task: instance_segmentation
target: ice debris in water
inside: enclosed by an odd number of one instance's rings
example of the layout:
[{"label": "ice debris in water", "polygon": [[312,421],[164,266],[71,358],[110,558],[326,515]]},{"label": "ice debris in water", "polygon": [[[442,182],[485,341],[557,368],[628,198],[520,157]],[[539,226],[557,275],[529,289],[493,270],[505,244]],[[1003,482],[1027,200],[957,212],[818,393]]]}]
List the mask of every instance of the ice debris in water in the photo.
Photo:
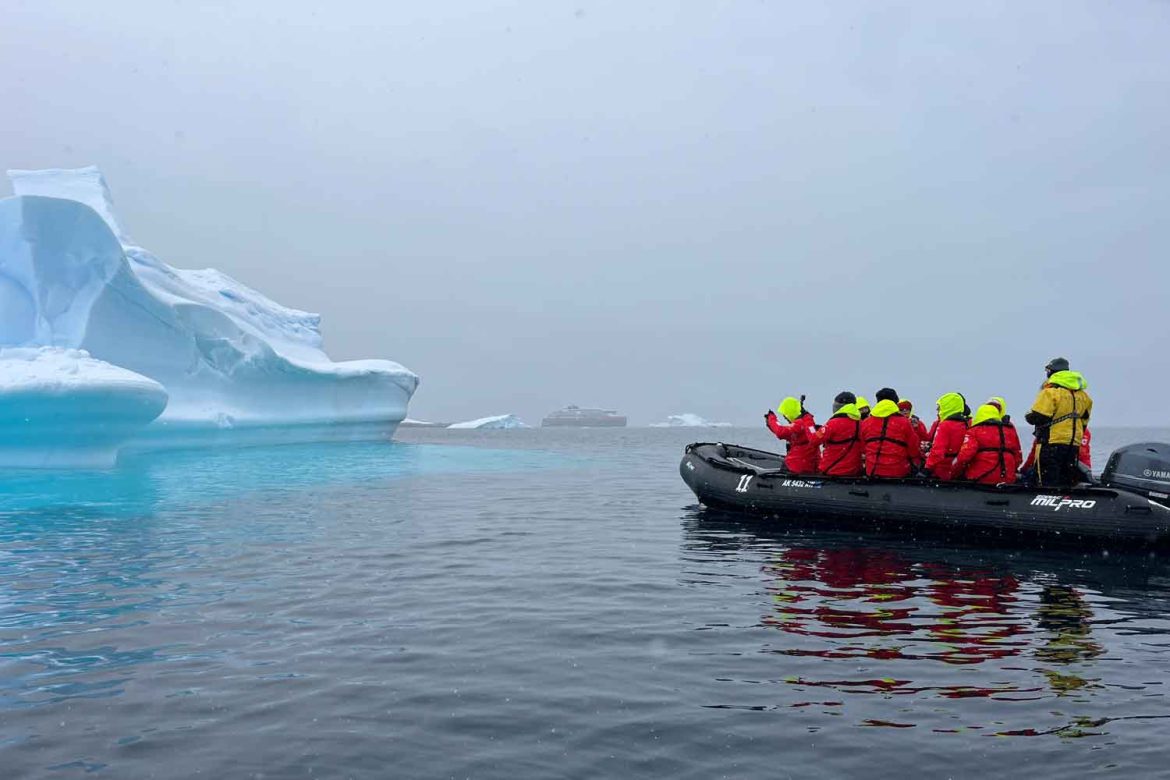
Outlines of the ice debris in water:
[{"label": "ice debris in water", "polygon": [[447,427],[451,429],[509,429],[528,428],[529,426],[520,420],[517,416],[510,414],[491,416],[464,422],[455,423]]},{"label": "ice debris in water", "polygon": [[[2,465],[109,465],[125,441],[161,446],[224,441],[221,432],[287,441],[387,436],[405,416],[407,405],[418,383],[417,375],[389,360],[331,361],[323,350],[318,315],[287,308],[214,269],[188,270],[173,268],[129,240],[117,220],[108,188],[96,167],[73,170],[9,171],[16,196],[0,200],[0,349],[0,370],[0,387],[11,404],[2,415],[9,426],[23,413],[19,435],[8,428],[0,454]],[[80,426],[75,436],[62,428],[64,418]],[[76,378],[68,384],[56,380],[67,375]]]},{"label": "ice debris in water", "polygon": [[654,423],[649,427],[658,427],[662,428],[671,427],[731,427],[731,423],[708,421],[698,415],[689,413],[668,416],[665,422]]}]

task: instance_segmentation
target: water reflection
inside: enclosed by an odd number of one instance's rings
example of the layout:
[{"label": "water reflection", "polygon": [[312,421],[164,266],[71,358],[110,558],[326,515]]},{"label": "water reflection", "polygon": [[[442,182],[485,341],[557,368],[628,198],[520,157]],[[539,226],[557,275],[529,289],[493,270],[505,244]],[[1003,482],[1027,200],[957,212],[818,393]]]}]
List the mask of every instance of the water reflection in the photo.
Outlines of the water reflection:
[{"label": "water reflection", "polygon": [[[1059,584],[1044,585],[1039,598],[1040,602],[1036,616],[1037,627],[1043,632],[1044,642],[1035,652],[1035,658],[1047,664],[1070,664],[1090,661],[1103,653],[1103,647],[1092,635],[1092,610],[1082,594],[1075,587]],[[1093,687],[1093,682],[1078,675],[1049,668],[1042,669],[1054,691],[1061,695]]]},{"label": "water reflection", "polygon": [[[860,548],[822,549],[794,546],[763,567],[767,588],[777,606],[762,622],[792,633],[829,639],[824,648],[779,650],[784,654],[821,657],[932,660],[955,664],[971,664],[1018,654],[1027,644],[1015,638],[1028,631],[1022,616],[1011,614],[1019,583],[1013,575],[974,570],[967,571],[942,564],[913,562],[887,550]],[[930,602],[934,609],[926,609],[922,601]]]},{"label": "water reflection", "polygon": [[[685,517],[686,544],[691,561],[755,562],[762,585],[760,627],[771,630],[757,652],[777,658],[775,677],[785,685],[780,706],[819,709],[824,715],[837,714],[864,693],[889,706],[857,706],[856,725],[905,728],[931,724],[937,732],[975,731],[1016,736],[1055,734],[1063,737],[1095,735],[1108,722],[1148,717],[1140,712],[1068,716],[1059,705],[1115,707],[1119,690],[1143,692],[1162,681],[1135,680],[1132,653],[1147,652],[1128,637],[1167,634],[1167,564],[1159,557],[1137,554],[1126,556],[940,546],[934,543],[797,526],[775,529],[696,508]],[[978,699],[993,705],[991,710],[963,702]],[[962,720],[960,727],[939,720]]]}]

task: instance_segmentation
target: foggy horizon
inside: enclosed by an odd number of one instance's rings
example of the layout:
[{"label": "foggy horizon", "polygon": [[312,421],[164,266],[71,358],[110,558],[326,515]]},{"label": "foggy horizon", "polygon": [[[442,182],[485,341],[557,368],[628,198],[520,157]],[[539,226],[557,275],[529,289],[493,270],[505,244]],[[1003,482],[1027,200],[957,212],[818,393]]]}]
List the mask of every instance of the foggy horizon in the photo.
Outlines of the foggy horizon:
[{"label": "foggy horizon", "polygon": [[4,169],[100,166],[127,234],[165,261],[183,268],[216,267],[283,305],[321,313],[326,350],[335,358],[390,357],[422,376],[408,416],[449,422],[513,412],[530,424],[568,404],[616,409],[638,426],[690,411],[712,420],[753,426],[784,396],[805,394],[819,420],[842,388],[867,396],[891,385],[929,419],[937,396],[956,389],[974,405],[1001,394],[1018,420],[1028,410],[1049,358],[1065,355],[1087,378],[1098,425],[1147,425],[1148,389],[1167,385],[1160,306],[1167,282],[1170,133],[1170,52],[1164,44],[1170,7],[1152,2],[922,7],[910,4],[779,7],[745,3],[681,9],[665,4],[449,2],[423,8],[356,3],[323,12],[258,1],[247,7],[95,6],[40,0],[13,3],[0,36],[9,118],[0,128]]}]

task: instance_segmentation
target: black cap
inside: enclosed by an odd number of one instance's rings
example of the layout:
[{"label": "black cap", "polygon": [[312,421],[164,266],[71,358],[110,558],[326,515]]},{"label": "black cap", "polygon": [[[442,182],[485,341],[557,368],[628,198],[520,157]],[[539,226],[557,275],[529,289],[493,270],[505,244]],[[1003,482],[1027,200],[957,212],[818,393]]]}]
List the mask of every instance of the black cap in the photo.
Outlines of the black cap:
[{"label": "black cap", "polygon": [[843,406],[850,404],[854,404],[857,400],[854,393],[847,391],[842,391],[835,396],[832,406],[832,411],[834,415],[838,413]]},{"label": "black cap", "polygon": [[1058,357],[1049,361],[1045,368],[1045,369],[1049,374],[1069,370],[1070,366],[1069,362],[1066,358]]},{"label": "black cap", "polygon": [[885,400],[891,401],[895,403],[899,402],[899,397],[896,391],[891,388],[888,387],[878,390],[875,397],[878,402]]}]

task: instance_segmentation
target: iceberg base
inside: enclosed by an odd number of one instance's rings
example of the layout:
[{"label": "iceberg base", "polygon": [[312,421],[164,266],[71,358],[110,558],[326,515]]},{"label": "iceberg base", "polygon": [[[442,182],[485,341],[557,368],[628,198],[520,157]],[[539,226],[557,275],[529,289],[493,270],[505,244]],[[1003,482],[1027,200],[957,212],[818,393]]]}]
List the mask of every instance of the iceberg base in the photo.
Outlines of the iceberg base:
[{"label": "iceberg base", "polygon": [[332,442],[362,442],[391,440],[400,424],[395,420],[340,422],[292,423],[235,425],[226,427],[177,421],[159,420],[126,443],[122,450],[129,453],[210,447],[233,448]]},{"label": "iceberg base", "polygon": [[107,468],[114,465],[120,446],[146,428],[165,408],[169,397],[159,382],[91,357],[84,351],[51,347],[0,349],[0,467],[49,468]]}]

